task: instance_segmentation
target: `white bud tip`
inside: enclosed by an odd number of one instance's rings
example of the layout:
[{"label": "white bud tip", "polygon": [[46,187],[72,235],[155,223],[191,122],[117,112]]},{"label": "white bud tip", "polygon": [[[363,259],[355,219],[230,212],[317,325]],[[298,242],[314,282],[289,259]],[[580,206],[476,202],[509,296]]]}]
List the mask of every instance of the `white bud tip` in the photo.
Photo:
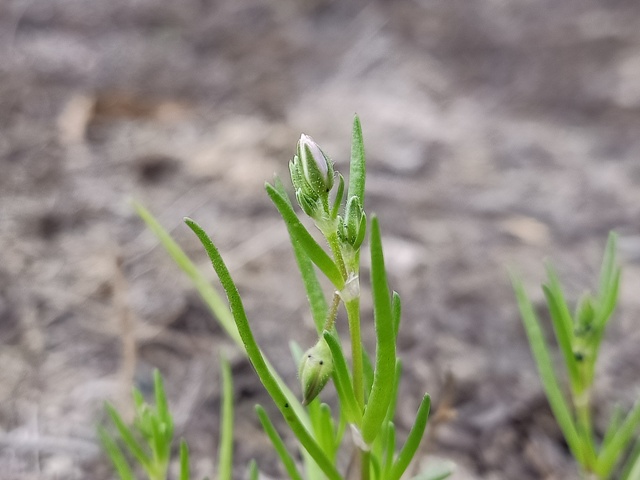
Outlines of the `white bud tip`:
[{"label": "white bud tip", "polygon": [[[301,154],[304,158],[305,152],[305,146],[309,148],[314,161],[324,176],[328,175],[328,169],[327,160],[324,154],[318,145],[311,136],[305,134],[301,134],[299,142]],[[303,169],[304,167],[304,161],[303,163]]]}]

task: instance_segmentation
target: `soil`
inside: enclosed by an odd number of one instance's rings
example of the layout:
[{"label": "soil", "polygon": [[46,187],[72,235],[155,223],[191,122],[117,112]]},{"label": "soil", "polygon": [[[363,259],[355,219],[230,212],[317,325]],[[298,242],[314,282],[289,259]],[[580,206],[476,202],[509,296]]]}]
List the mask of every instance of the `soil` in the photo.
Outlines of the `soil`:
[{"label": "soil", "polygon": [[[96,425],[105,422],[105,399],[131,414],[130,386],[150,392],[152,368],[161,369],[176,416],[176,433],[190,442],[196,479],[215,472],[219,406],[219,357],[222,352],[232,360],[236,397],[235,478],[244,478],[248,460],[255,457],[264,476],[284,477],[252,410],[258,402],[278,417],[249,365],[217,325],[190,284],[131,209],[132,197],[148,207],[213,281],[214,276],[197,241],[180,220],[185,214],[198,220],[216,240],[241,291],[259,342],[295,391],[299,391],[288,347],[290,338],[307,347],[314,340],[312,323],[283,224],[262,188],[274,173],[284,178],[300,132],[310,133],[347,173],[352,114],[361,116],[368,156],[367,211],[379,215],[392,287],[402,295],[404,312],[399,342],[405,369],[397,423],[404,438],[423,391],[456,413],[432,432],[419,462],[449,459],[458,465],[454,479],[576,479],[574,466],[545,400],[517,311],[506,269],[518,270],[545,320],[542,292],[545,259],[553,260],[572,302],[587,288],[594,288],[608,231],[618,231],[624,273],[619,306],[603,347],[595,395],[597,432],[601,435],[615,404],[630,408],[640,385],[640,81],[640,3],[630,0],[501,1],[401,0],[397,2],[156,0],[2,0],[0,12],[0,479],[114,479],[96,438]],[[373,333],[366,261],[363,270],[365,340],[370,347]]]}]

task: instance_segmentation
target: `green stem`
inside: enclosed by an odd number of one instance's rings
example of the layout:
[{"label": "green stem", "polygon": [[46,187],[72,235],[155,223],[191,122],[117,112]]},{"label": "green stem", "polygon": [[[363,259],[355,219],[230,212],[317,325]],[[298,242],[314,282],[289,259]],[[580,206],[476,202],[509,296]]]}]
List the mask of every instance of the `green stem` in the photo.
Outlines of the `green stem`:
[{"label": "green stem", "polygon": [[596,456],[593,441],[593,430],[590,407],[590,389],[587,388],[579,392],[574,393],[573,401],[576,413],[577,424],[579,433],[582,438],[584,458],[584,467],[587,472],[592,472],[596,461]]},{"label": "green stem", "polygon": [[331,306],[325,323],[323,327],[323,331],[329,331],[329,332],[333,329],[337,315],[337,311],[339,306],[340,296],[338,292],[336,292],[333,297]]},{"label": "green stem", "polygon": [[339,239],[335,230],[328,232],[323,232],[326,238],[332,252],[335,260],[342,275],[344,280],[348,279],[347,278],[347,271],[344,260]]},{"label": "green stem", "polygon": [[362,451],[360,456],[361,460],[361,480],[370,480],[370,465],[371,461],[370,460],[371,452],[367,451]]}]

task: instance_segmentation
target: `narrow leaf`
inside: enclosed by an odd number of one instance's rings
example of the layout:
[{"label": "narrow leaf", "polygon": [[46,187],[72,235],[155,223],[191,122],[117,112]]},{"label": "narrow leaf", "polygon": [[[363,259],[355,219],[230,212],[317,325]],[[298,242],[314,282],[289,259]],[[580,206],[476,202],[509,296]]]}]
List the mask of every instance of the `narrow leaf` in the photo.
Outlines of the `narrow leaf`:
[{"label": "narrow leaf", "polygon": [[384,448],[385,456],[383,465],[384,465],[383,471],[382,478],[387,478],[391,469],[393,466],[395,454],[396,443],[395,430],[395,426],[393,422],[388,422],[385,427],[385,436],[383,448]]},{"label": "narrow leaf", "polygon": [[236,286],[218,250],[202,228],[193,220],[186,218],[185,221],[199,238],[211,260],[213,266],[227,295],[232,313],[247,354],[260,380],[294,433],[300,442],[320,467],[327,477],[337,480],[341,478],[335,467],[329,460],[309,432],[292,406],[292,401],[283,391],[261,352],[251,330],[241,298]]},{"label": "narrow leaf", "polygon": [[218,480],[232,480],[233,456],[233,438],[234,408],[233,387],[231,371],[229,363],[226,358],[222,357],[221,362],[222,386],[222,403],[220,416],[221,420],[220,439],[218,453]]},{"label": "narrow leaf", "polygon": [[[541,286],[546,297],[552,323],[558,344],[562,352],[569,377],[574,390],[580,381],[580,376],[572,345],[572,332],[570,328],[571,320],[568,310],[561,291],[558,290],[552,282],[549,286],[545,285]],[[569,325],[566,320],[567,315],[569,320]]]},{"label": "narrow leaf", "polygon": [[374,306],[374,319],[376,334],[376,361],[373,383],[369,400],[364,413],[362,427],[362,435],[365,442],[370,445],[378,434],[388,408],[393,390],[396,358],[396,346],[390,293],[388,287],[382,247],[380,228],[377,217],[373,216],[371,226],[370,252],[371,256],[371,276],[372,294]]},{"label": "narrow leaf", "polygon": [[366,165],[364,145],[361,125],[359,117],[356,115],[353,122],[351,152],[348,197],[356,196],[359,198],[361,205],[365,205],[364,200],[366,172]]},{"label": "narrow leaf", "polygon": [[219,323],[229,336],[236,344],[241,345],[241,341],[232,316],[224,301],[212,286],[205,276],[203,275],[180,247],[147,209],[139,203],[133,201],[133,206],[138,214],[154,234],[161,244],[177,264],[189,277],[204,301]]},{"label": "narrow leaf", "polygon": [[179,480],[190,480],[189,452],[187,442],[182,438],[180,445],[180,473]]},{"label": "narrow leaf", "polygon": [[341,205],[344,192],[345,185],[344,178],[339,172],[338,175],[338,180],[339,178],[338,189],[335,198],[331,213],[331,217],[335,219],[339,213],[339,209]]},{"label": "narrow leaf", "polygon": [[149,463],[149,458],[143,448],[135,438],[129,427],[125,423],[115,408],[111,405],[107,403],[106,408],[108,413],[117,429],[120,436],[130,452],[142,466],[147,466]]},{"label": "narrow leaf", "polygon": [[400,381],[402,374],[402,361],[397,357],[396,361],[394,381],[393,388],[391,395],[391,400],[385,418],[385,423],[392,422],[394,421],[397,400]]},{"label": "narrow leaf", "polygon": [[393,318],[394,330],[396,341],[398,335],[401,318],[402,310],[401,299],[398,293],[394,291],[392,297],[392,310]]},{"label": "narrow leaf", "polygon": [[364,383],[365,395],[365,399],[367,402],[370,395],[373,384],[374,374],[374,370],[373,365],[369,356],[365,349],[362,350],[363,370]]},{"label": "narrow leaf", "polygon": [[415,421],[411,429],[404,445],[400,451],[396,460],[387,479],[390,480],[399,480],[402,475],[406,470],[418,449],[422,439],[427,423],[430,407],[430,396],[426,394],[423,398],[418,410]]},{"label": "narrow leaf", "polygon": [[334,373],[333,377],[341,406],[344,410],[348,421],[351,423],[359,424],[361,420],[362,415],[357,405],[354,392],[347,365],[338,339],[330,332],[324,330],[323,336],[331,351],[334,365]]},{"label": "narrow leaf", "polygon": [[166,436],[171,441],[173,430],[173,420],[169,409],[162,378],[160,372],[156,369],[153,374],[154,378],[154,388],[156,407],[160,421],[164,423],[166,427]]},{"label": "narrow leaf", "polygon": [[601,451],[597,461],[596,471],[602,476],[606,478],[610,475],[620,457],[628,447],[633,438],[633,436],[640,424],[640,401],[638,401],[627,415],[614,437],[610,441],[606,447]]},{"label": "narrow leaf", "polygon": [[316,241],[300,221],[288,201],[271,185],[267,183],[265,187],[269,196],[281,214],[294,241],[299,243],[313,263],[322,271],[338,290],[342,289],[344,285],[344,280],[340,271],[332,259]]},{"label": "narrow leaf", "polygon": [[261,424],[265,432],[271,441],[290,478],[293,480],[303,480],[302,476],[298,471],[294,459],[288,451],[284,442],[276,430],[263,407],[259,405],[256,405],[255,409]]},{"label": "narrow leaf", "polygon": [[[318,333],[321,333],[328,314],[328,309],[327,302],[313,264],[306,252],[296,239],[294,229],[287,223],[287,228],[294,253],[303,282],[309,303],[313,319]],[[292,208],[293,208],[286,192],[280,180],[276,178],[275,182],[275,189],[287,203]]]},{"label": "narrow leaf", "polygon": [[103,446],[121,480],[135,480],[135,476],[128,463],[124,455],[114,440],[106,431],[103,427],[98,427],[98,435]]},{"label": "narrow leaf", "polygon": [[316,438],[331,461],[335,463],[335,455],[337,448],[333,420],[330,407],[327,404],[318,402],[317,414],[317,420],[315,428]]},{"label": "narrow leaf", "polygon": [[618,405],[615,406],[611,419],[602,440],[602,449],[605,449],[613,438],[614,438],[620,427],[623,420],[623,413],[622,408]]},{"label": "narrow leaf", "polygon": [[532,306],[519,279],[512,275],[512,281],[524,326],[534,358],[536,362],[542,383],[553,413],[572,453],[579,463],[583,464],[583,453],[580,447],[581,443],[571,412],[564,397],[553,369],[553,365],[546,342]]},{"label": "narrow leaf", "polygon": [[625,466],[621,475],[621,480],[640,480],[640,439],[638,439],[628,458]]},{"label": "narrow leaf", "polygon": [[598,303],[597,301],[596,321],[602,333],[607,322],[610,318],[615,308],[618,294],[621,270],[617,265],[616,253],[617,247],[617,234],[610,232],[605,251],[602,264],[599,282]]},{"label": "narrow leaf", "polygon": [[249,480],[259,480],[259,471],[255,459],[252,459],[249,464],[249,476],[248,474]]},{"label": "narrow leaf", "polygon": [[[608,290],[612,280],[615,274],[616,268],[617,233],[610,232],[604,254],[599,281],[599,295],[605,295]],[[601,296],[600,300],[602,300]]]}]

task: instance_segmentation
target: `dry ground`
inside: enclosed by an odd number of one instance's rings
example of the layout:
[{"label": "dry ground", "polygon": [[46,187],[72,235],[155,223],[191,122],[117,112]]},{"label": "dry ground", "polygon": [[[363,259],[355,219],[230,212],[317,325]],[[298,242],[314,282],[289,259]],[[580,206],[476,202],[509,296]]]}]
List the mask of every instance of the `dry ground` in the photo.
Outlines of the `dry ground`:
[{"label": "dry ground", "polygon": [[[108,479],[111,475],[94,436],[106,398],[127,409],[130,384],[149,390],[152,367],[163,371],[180,433],[190,442],[199,475],[212,474],[219,408],[218,357],[221,350],[233,358],[237,401],[237,478],[242,478],[247,460],[256,457],[265,475],[282,475],[251,409],[257,401],[271,407],[251,369],[216,326],[191,287],[130,208],[129,197],[145,203],[208,273],[206,258],[180,218],[193,216],[214,235],[240,287],[261,343],[292,385],[297,384],[287,348],[290,336],[306,346],[312,339],[312,327],[283,226],[261,187],[275,172],[284,177],[300,131],[310,133],[333,156],[339,169],[346,170],[352,114],[358,111],[363,123],[369,163],[368,210],[380,215],[393,288],[402,294],[405,307],[400,343],[406,367],[398,423],[406,432],[423,390],[440,400],[447,371],[453,375],[452,401],[458,417],[438,430],[426,454],[456,460],[459,479],[571,479],[573,467],[541,391],[505,271],[515,266],[539,303],[544,258],[553,258],[572,299],[593,285],[608,230],[618,230],[625,269],[620,307],[604,348],[597,389],[597,422],[600,432],[615,402],[628,407],[638,394],[640,354],[640,4],[632,0],[497,1],[423,0],[389,2],[158,0],[2,0],[0,14],[0,479]],[[371,320],[363,327],[370,341]]]}]

